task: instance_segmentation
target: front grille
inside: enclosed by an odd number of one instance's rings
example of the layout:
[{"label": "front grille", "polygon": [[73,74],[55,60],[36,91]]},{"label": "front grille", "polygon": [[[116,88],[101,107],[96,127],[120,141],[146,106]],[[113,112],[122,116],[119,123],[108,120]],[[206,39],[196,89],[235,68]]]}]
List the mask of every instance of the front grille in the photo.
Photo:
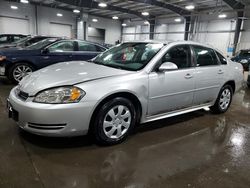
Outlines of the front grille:
[{"label": "front grille", "polygon": [[58,130],[62,129],[67,125],[65,124],[40,124],[32,123],[28,123],[28,127],[35,129],[46,130]]},{"label": "front grille", "polygon": [[17,94],[19,98],[20,98],[25,101],[28,99],[29,95],[29,94],[22,91],[19,91]]}]

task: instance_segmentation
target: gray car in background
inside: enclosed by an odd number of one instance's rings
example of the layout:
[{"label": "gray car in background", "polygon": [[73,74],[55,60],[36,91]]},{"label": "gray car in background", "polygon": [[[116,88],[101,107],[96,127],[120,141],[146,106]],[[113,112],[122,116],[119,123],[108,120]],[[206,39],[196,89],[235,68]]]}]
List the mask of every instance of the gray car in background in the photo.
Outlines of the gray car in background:
[{"label": "gray car in background", "polygon": [[47,136],[70,136],[83,135],[91,132],[98,141],[103,144],[117,144],[124,140],[129,134],[135,125],[174,116],[209,107],[213,113],[225,113],[229,107],[234,93],[240,89],[243,81],[243,68],[241,64],[237,64],[227,59],[219,52],[208,46],[192,42],[177,42],[165,43],[149,41],[145,42],[129,42],[120,44],[102,53],[92,60],[87,62],[83,61],[67,62],[56,64],[37,71],[25,77],[10,93],[8,102],[9,116],[15,120],[22,129],[32,133]]}]

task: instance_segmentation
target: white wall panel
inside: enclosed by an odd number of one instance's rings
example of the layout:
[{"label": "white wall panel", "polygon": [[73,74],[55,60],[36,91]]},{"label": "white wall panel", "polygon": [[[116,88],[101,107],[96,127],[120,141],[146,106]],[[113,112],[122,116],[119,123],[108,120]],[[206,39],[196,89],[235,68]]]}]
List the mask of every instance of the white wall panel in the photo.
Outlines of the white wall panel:
[{"label": "white wall panel", "polygon": [[72,27],[71,25],[61,24],[54,23],[50,23],[49,27],[50,31],[49,34],[52,36],[59,36],[59,37],[61,36],[71,38],[72,36]]},{"label": "white wall panel", "polygon": [[20,19],[5,17],[0,17],[0,33],[3,34],[17,34],[15,33],[22,34],[28,34],[30,33],[29,24],[29,20],[24,19]]}]

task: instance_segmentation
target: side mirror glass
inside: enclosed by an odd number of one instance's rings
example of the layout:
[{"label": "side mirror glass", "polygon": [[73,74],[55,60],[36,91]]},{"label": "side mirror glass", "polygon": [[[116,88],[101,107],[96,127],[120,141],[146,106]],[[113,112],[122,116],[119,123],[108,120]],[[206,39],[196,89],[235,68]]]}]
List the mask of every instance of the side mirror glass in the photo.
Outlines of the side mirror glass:
[{"label": "side mirror glass", "polygon": [[41,51],[42,54],[48,54],[49,53],[49,49],[47,48],[43,49]]},{"label": "side mirror glass", "polygon": [[177,70],[178,68],[178,67],[175,63],[169,62],[165,62],[159,67],[159,71],[162,72],[173,70]]}]

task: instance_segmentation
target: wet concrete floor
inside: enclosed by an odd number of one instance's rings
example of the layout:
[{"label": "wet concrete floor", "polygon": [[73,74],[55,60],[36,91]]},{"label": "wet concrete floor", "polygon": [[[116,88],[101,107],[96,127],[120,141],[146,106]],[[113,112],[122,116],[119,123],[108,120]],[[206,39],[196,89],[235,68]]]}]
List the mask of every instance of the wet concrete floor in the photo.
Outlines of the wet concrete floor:
[{"label": "wet concrete floor", "polygon": [[93,187],[108,188],[125,187],[129,188],[146,187],[160,187],[169,188],[178,187],[237,188],[250,188],[250,89],[246,88],[242,90],[234,96],[233,102],[229,111],[221,115],[215,115],[203,110],[143,125],[137,128],[134,134],[130,136],[128,140],[119,145],[108,147],[101,147],[94,144],[88,137],[64,138],[47,138],[33,135],[20,131],[14,122],[8,119],[5,107],[8,94],[13,85],[9,84],[7,80],[0,78],[0,187],[6,188],[11,187],[29,188],[63,188],[77,187],[86,188]]}]

